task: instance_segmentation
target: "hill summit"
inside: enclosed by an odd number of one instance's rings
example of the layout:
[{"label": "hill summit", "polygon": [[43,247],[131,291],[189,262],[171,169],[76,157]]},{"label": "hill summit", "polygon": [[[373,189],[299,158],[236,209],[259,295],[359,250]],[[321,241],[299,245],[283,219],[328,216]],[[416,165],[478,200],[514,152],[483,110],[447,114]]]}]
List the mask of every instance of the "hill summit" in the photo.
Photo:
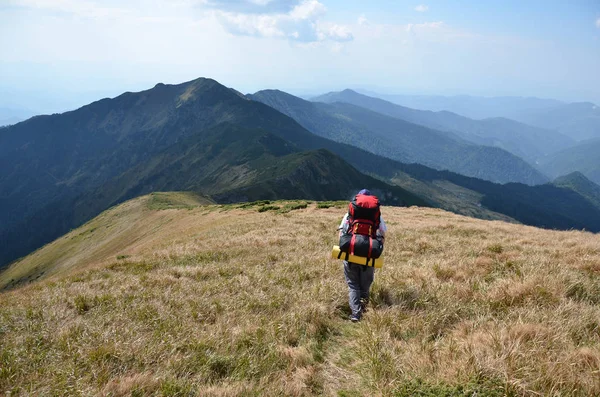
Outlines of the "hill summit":
[{"label": "hill summit", "polygon": [[600,395],[600,251],[596,235],[579,231],[557,232],[501,222],[476,220],[436,209],[383,207],[381,211],[389,227],[385,251],[385,266],[377,272],[369,310],[360,324],[347,321],[347,291],[340,262],[327,258],[337,238],[336,229],[348,202],[265,201],[241,204],[216,205],[190,193],[157,193],[123,203],[21,260],[1,276],[16,281],[38,280],[0,294],[1,392],[9,394],[50,394],[71,391],[85,395],[191,395],[220,396],[265,395],[395,395],[503,396],[508,395]]}]

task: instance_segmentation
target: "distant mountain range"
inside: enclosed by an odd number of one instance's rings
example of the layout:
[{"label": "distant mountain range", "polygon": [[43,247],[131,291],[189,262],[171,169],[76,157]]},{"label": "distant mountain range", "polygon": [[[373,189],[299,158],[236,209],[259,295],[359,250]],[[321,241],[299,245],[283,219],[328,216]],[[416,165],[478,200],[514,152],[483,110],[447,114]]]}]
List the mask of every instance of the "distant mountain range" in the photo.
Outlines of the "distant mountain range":
[{"label": "distant mountain range", "polygon": [[528,97],[494,97],[458,96],[394,95],[379,94],[370,92],[361,93],[410,108],[437,112],[448,111],[474,119],[499,118],[507,118],[534,126],[559,132],[577,141],[600,137],[600,107],[596,104],[588,102],[568,103],[550,99],[544,99]]},{"label": "distant mountain range", "polygon": [[383,106],[373,106],[370,100],[382,102],[396,108],[402,108],[388,102],[373,98],[366,97],[348,90],[339,96],[329,94],[332,103],[309,102],[277,90],[264,90],[248,96],[264,103],[295,119],[299,123],[313,133],[336,141],[350,144],[383,156],[407,163],[418,163],[442,170],[448,170],[466,175],[501,183],[512,182],[520,182],[530,184],[538,184],[546,182],[547,178],[520,158],[501,149],[485,146],[477,146],[459,138],[454,134],[437,130],[414,123],[414,118],[409,118],[409,123]]},{"label": "distant mountain range", "polygon": [[[466,140],[477,144],[500,147],[524,159],[552,178],[578,171],[596,183],[600,183],[600,112],[600,108],[590,103],[557,104],[553,101],[548,101],[531,99],[525,102],[529,103],[530,110],[520,112],[523,123],[500,117],[475,120],[446,111],[437,112],[416,110],[397,105],[379,98],[370,97],[351,90],[345,90],[340,92],[333,92],[313,98],[313,101],[328,103],[349,103],[393,117],[438,130],[450,132]],[[454,169],[460,173],[470,176],[469,172]],[[513,98],[519,104],[525,99]],[[481,175],[476,176],[485,179],[492,179]],[[589,137],[598,138],[579,141]],[[543,108],[543,104],[554,107]],[[504,98],[508,104],[511,98]]]},{"label": "distant mountain range", "polygon": [[518,97],[514,96],[494,97],[489,97],[462,95],[452,96],[426,95],[404,95],[382,94],[366,91],[359,91],[362,93],[369,96],[383,99],[399,105],[415,109],[435,111],[449,111],[473,119],[480,119],[501,117],[512,118],[521,113],[552,108],[566,103],[552,99],[543,99],[532,97]]},{"label": "distant mountain range", "polygon": [[[157,84],[153,89],[135,93],[125,93],[113,99],[104,99],[67,113],[36,117],[9,127],[0,128],[0,267],[54,239],[117,203],[152,191],[169,190],[195,191],[218,202],[228,202],[283,198],[328,199],[348,199],[360,188],[371,187],[387,205],[437,206],[486,219],[501,219],[552,228],[582,228],[600,232],[600,211],[589,197],[571,188],[549,184],[532,186],[516,183],[502,185],[416,164],[407,164],[311,133],[291,118],[272,107],[251,99],[210,79],[201,79],[177,85]],[[339,126],[340,136],[349,135],[363,141],[393,142],[400,149],[403,140],[417,150],[419,145],[409,139],[422,139],[410,134],[411,129],[428,137],[432,150],[440,146],[434,141],[461,142],[450,133],[439,132],[352,105],[321,105],[299,100],[309,113],[301,117],[320,117],[313,125]],[[477,146],[463,143],[461,155],[466,164],[472,158],[488,167],[503,170],[509,163],[492,161],[484,163]],[[322,130],[322,134],[334,134],[336,130]],[[490,156],[501,150],[493,147]],[[395,139],[394,132],[404,138]],[[473,154],[465,149],[474,148]]]},{"label": "distant mountain range", "polygon": [[575,144],[575,140],[554,130],[535,127],[504,118],[492,118],[481,120],[475,120],[447,111],[424,111],[407,108],[381,99],[360,94],[351,90],[346,90],[339,92],[333,92],[313,98],[313,101],[329,103],[340,102],[348,103],[369,109],[373,111],[434,129],[451,132],[467,141],[480,145],[493,146],[501,148],[534,164],[542,157],[568,147]]},{"label": "distant mountain range", "polygon": [[533,111],[522,112],[514,116],[515,119],[529,124],[543,128],[553,129],[578,141],[600,138],[600,107],[592,103],[586,102],[576,103],[566,104],[544,109],[540,109]]}]

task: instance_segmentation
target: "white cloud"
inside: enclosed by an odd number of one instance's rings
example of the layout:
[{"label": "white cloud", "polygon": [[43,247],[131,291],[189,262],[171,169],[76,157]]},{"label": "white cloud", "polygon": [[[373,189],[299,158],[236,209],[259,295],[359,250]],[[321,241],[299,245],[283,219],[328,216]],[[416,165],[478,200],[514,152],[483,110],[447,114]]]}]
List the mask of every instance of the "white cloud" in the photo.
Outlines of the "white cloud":
[{"label": "white cloud", "polygon": [[596,21],[596,23],[595,21],[596,27],[600,28],[600,16]]},{"label": "white cloud", "polygon": [[[285,32],[279,26],[281,23],[280,19],[274,16],[264,15],[253,15],[226,13],[222,12],[218,14],[219,20],[228,31],[234,34],[252,36],[275,37],[285,37]],[[298,31],[290,32],[290,36],[298,36]]]},{"label": "white cloud", "polygon": [[358,25],[363,26],[368,24],[368,22],[367,18],[363,15],[361,15],[357,20]]},{"label": "white cloud", "polygon": [[418,5],[413,9],[418,12],[425,12],[429,10],[429,6],[421,4],[422,5]]},{"label": "white cloud", "polygon": [[323,4],[316,0],[305,0],[293,8],[289,15],[293,19],[299,20],[310,19],[314,19],[322,15],[326,12],[326,8]]},{"label": "white cloud", "polygon": [[405,27],[406,32],[412,33],[416,33],[421,31],[430,30],[435,30],[444,27],[444,22],[442,21],[439,21],[435,22],[427,22],[419,24],[407,24]]},{"label": "white cloud", "polygon": [[228,12],[221,10],[216,10],[215,15],[224,28],[232,34],[249,36],[273,38],[286,38],[293,41],[304,42],[311,42],[328,40],[337,41],[348,41],[354,38],[348,27],[335,24],[320,23],[320,19],[327,11],[325,6],[317,0],[305,0],[294,6],[288,13],[265,13],[261,14]]},{"label": "white cloud", "polygon": [[353,35],[347,27],[340,25],[334,24],[322,28],[318,28],[318,33],[321,40],[330,39],[336,41],[349,41],[353,39]]}]

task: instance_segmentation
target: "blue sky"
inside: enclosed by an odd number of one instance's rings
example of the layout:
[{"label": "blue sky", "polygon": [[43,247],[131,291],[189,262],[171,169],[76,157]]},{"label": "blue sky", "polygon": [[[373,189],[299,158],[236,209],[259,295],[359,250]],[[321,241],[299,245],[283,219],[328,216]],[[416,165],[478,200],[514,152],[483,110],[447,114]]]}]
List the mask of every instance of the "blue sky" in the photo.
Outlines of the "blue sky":
[{"label": "blue sky", "polygon": [[0,107],[27,108],[41,112],[61,111],[79,106],[99,98],[151,87],[158,82],[177,83],[200,77],[210,77],[245,93],[267,88],[279,88],[300,96],[351,87],[386,93],[504,96],[508,95],[545,97],[573,101],[590,101],[600,104],[600,0],[558,1],[519,1],[279,0],[97,0],[0,0]]}]

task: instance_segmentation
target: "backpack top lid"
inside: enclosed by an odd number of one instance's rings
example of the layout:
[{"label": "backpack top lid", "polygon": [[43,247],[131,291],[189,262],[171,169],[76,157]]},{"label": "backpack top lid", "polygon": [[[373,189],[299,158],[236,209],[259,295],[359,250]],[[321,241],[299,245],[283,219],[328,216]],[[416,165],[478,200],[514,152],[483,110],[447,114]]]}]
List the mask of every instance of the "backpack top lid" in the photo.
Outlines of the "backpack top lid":
[{"label": "backpack top lid", "polygon": [[361,208],[366,209],[378,209],[378,208],[380,204],[378,199],[376,196],[358,193],[355,197],[352,203]]},{"label": "backpack top lid", "polygon": [[379,227],[380,221],[380,204],[378,198],[372,195],[357,194],[349,205],[348,213],[350,218],[352,234],[368,235],[374,238]]}]

